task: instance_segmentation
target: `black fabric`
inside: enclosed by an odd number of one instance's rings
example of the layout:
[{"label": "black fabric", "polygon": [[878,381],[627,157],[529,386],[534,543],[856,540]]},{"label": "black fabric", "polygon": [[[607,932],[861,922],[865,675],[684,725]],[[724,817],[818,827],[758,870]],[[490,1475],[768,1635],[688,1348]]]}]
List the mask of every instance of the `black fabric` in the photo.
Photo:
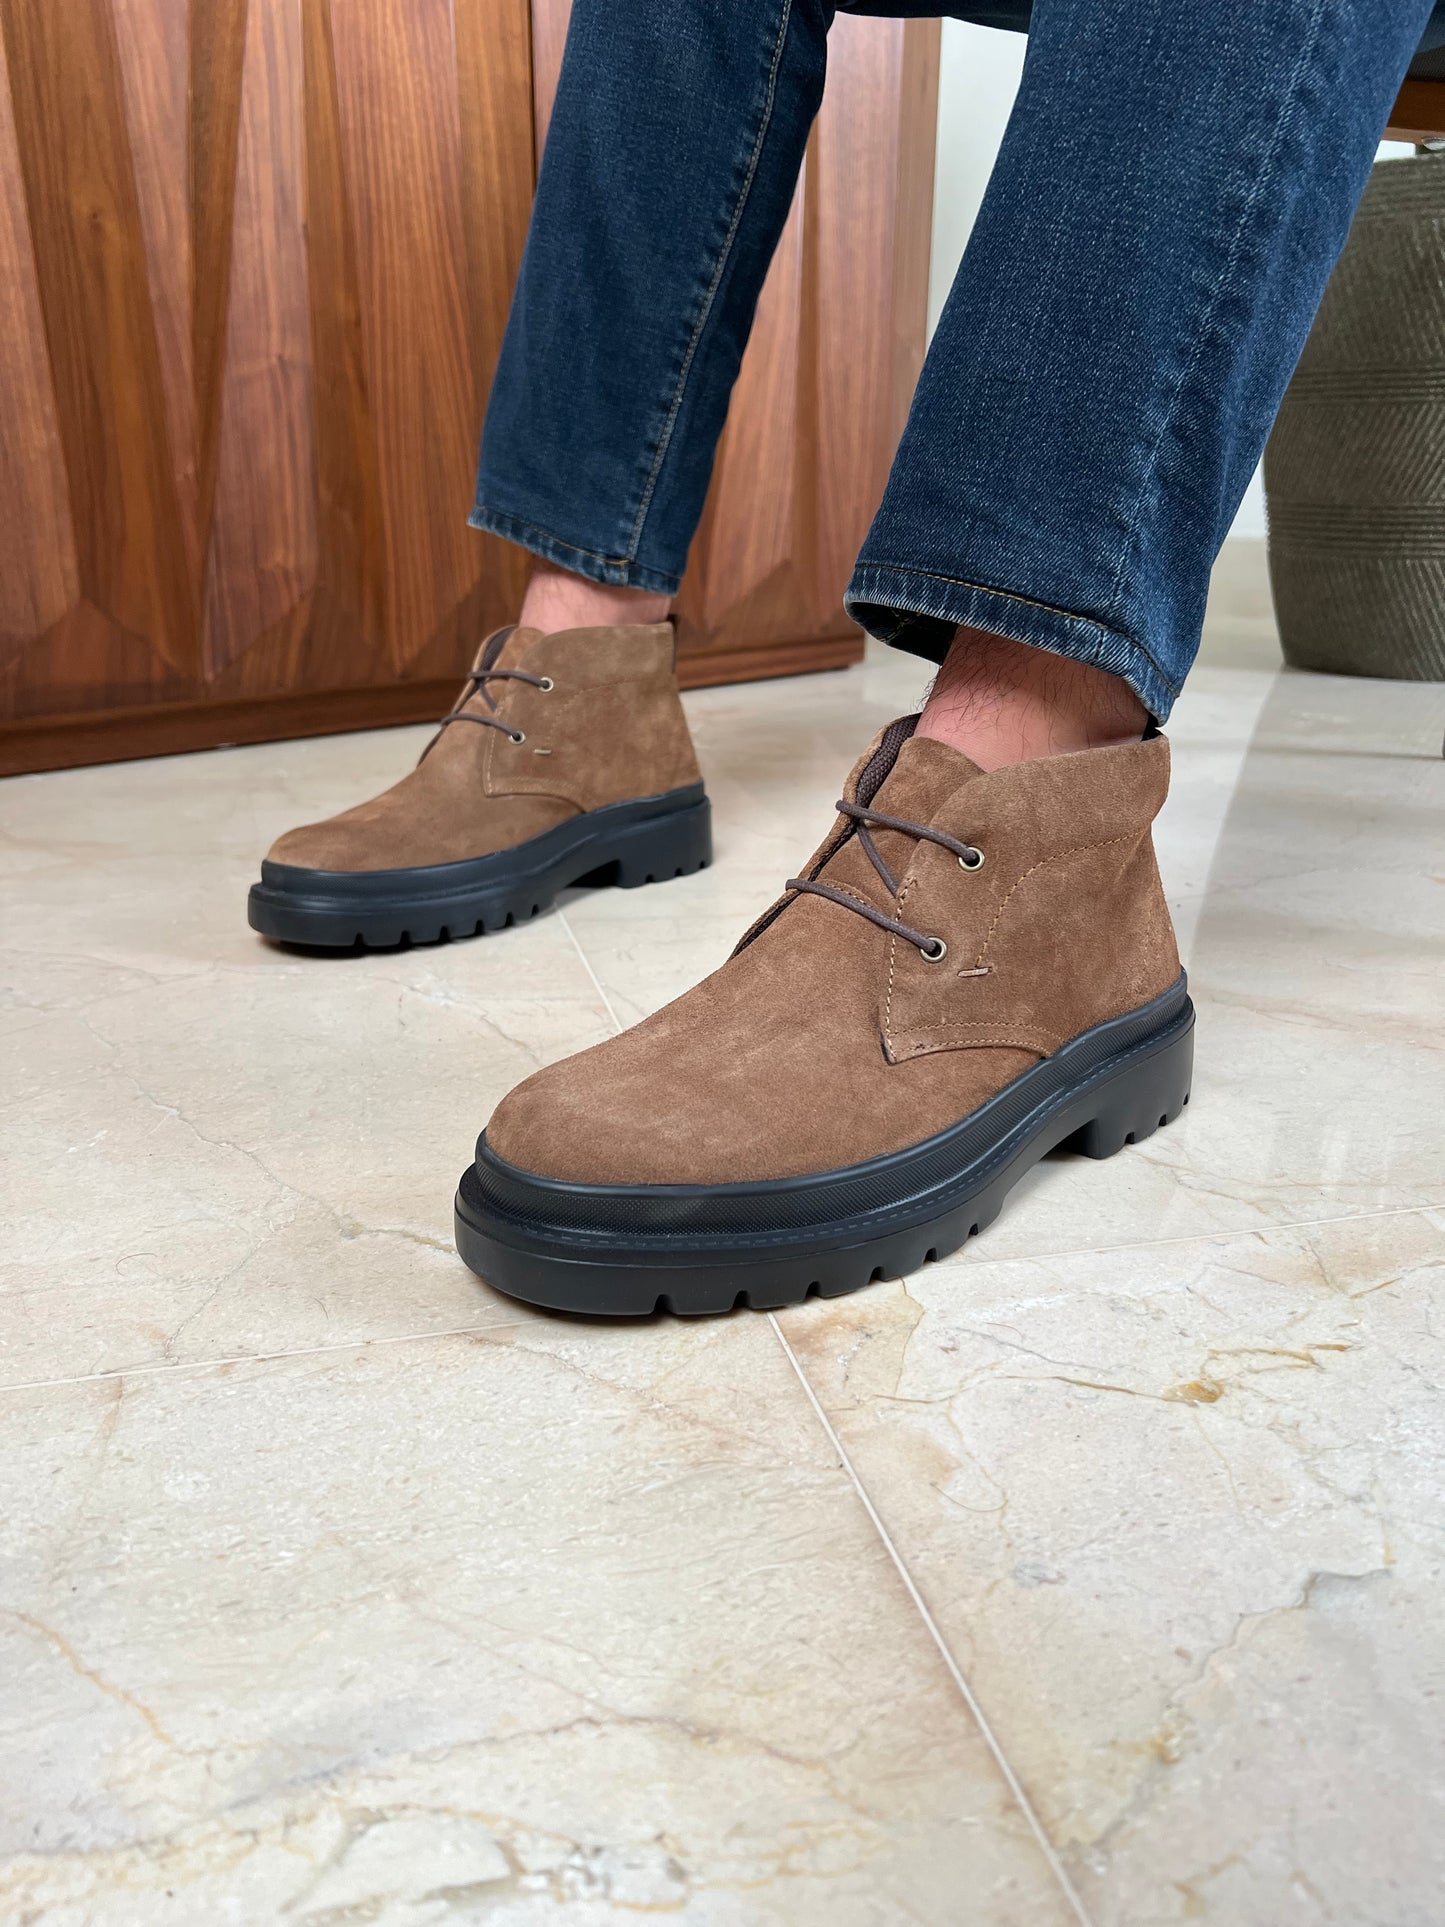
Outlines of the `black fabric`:
[{"label": "black fabric", "polygon": [[[1033,0],[975,0],[975,4],[935,5],[926,0],[838,0],[838,12],[898,18],[911,17],[941,17],[1008,31],[1028,32]],[[1410,78],[1445,79],[1445,0],[1440,0],[1429,22],[1418,53],[1409,70]]]},{"label": "black fabric", "polygon": [[980,0],[978,4],[946,6],[928,4],[926,0],[839,0],[838,12],[889,17],[943,17],[960,19],[968,23],[1014,31],[1027,31],[1033,0],[993,0],[992,5]]},{"label": "black fabric", "polygon": [[1428,24],[1421,43],[1420,53],[1409,69],[1410,77],[1439,77],[1443,71],[1439,60],[1431,61],[1430,54],[1445,51],[1445,0],[1439,0]]}]

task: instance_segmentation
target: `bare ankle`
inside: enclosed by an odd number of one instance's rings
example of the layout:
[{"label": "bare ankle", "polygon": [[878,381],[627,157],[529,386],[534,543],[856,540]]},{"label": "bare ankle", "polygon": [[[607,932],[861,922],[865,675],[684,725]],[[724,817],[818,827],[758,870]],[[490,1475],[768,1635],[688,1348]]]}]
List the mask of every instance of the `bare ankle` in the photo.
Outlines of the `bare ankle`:
[{"label": "bare ankle", "polygon": [[1131,687],[1119,677],[1089,665],[982,631],[959,629],[925,705],[917,734],[949,743],[986,771],[1024,760],[1138,740],[1147,726],[1148,713]]},{"label": "bare ankle", "polygon": [[519,625],[552,633],[574,628],[653,623],[666,619],[670,606],[669,597],[638,589],[608,585],[540,563],[529,581],[519,615]]}]

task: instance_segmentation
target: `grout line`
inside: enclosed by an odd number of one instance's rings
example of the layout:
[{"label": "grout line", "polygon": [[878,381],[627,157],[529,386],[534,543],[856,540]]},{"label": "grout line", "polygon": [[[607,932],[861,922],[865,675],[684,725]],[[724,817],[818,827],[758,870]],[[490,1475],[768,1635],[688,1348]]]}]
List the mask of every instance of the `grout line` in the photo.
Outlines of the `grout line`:
[{"label": "grout line", "polygon": [[766,1315],[812,1407],[981,1734],[1080,1927],[1094,1927],[1089,1914],[970,1685],[908,1569],[773,1311]]},{"label": "grout line", "polygon": [[608,995],[578,939],[565,910],[558,908],[558,914],[578,956],[607,1010],[616,1034],[621,1034],[624,1027]]},{"label": "grout line", "polygon": [[471,1335],[524,1325],[532,1321],[514,1318],[434,1331],[417,1331],[370,1337],[359,1337],[347,1342],[284,1350],[271,1353],[252,1353],[215,1358],[183,1359],[131,1365],[83,1374],[0,1384],[0,1397],[14,1393],[185,1371],[215,1370],[230,1366],[281,1362],[285,1360],[365,1351],[379,1347]]},{"label": "grout line", "polygon": [[[1080,1927],[1094,1927],[1084,1905],[1028,1796],[886,1528],[779,1323],[771,1310],[766,1316],[814,1412],[848,1476],[866,1512],[990,1752],[1016,1804],[1023,1815],[1056,1882]],[[579,956],[620,1035],[624,1027],[563,910],[558,913]]]},{"label": "grout line", "polygon": [[[528,1320],[503,1320],[477,1325],[365,1337],[330,1345],[208,1358],[166,1360],[30,1381],[0,1382],[0,1395],[177,1371],[218,1369],[234,1365],[255,1364],[369,1349],[378,1346],[466,1335],[514,1326]],[[1286,1222],[1233,1230],[1202,1231],[1170,1238],[987,1257],[978,1251],[967,1258],[971,1268],[1010,1264],[1058,1262],[1084,1257],[1155,1249],[1178,1245],[1223,1242],[1248,1238],[1269,1238],[1277,1234],[1339,1224],[1368,1223],[1397,1216],[1420,1215],[1442,1208],[1440,1202],[1430,1202],[1365,1213],[1349,1213],[1338,1217]]]}]

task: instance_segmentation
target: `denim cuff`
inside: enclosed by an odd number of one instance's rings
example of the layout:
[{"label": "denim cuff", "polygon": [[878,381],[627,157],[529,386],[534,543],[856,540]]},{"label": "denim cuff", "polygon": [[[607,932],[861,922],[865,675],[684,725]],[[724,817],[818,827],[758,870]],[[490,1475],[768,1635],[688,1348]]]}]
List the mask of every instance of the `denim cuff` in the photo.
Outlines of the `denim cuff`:
[{"label": "denim cuff", "polygon": [[623,558],[611,557],[580,546],[509,513],[490,507],[478,500],[468,519],[470,526],[513,542],[560,568],[606,585],[636,588],[669,596],[676,595],[680,585],[680,575],[666,573]]},{"label": "denim cuff", "polygon": [[957,626],[974,627],[1103,669],[1123,678],[1132,687],[1157,724],[1165,721],[1178,693],[1140,643],[1087,617],[1034,600],[1024,595],[942,575],[860,558],[845,593],[845,607],[852,620],[881,641],[941,664]]}]

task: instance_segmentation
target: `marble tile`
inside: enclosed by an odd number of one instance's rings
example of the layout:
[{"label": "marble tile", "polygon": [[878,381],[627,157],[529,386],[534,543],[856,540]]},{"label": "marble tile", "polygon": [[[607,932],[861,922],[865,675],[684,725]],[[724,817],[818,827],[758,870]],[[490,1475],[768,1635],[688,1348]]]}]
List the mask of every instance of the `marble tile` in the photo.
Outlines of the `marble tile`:
[{"label": "marble tile", "polygon": [[6,1237],[0,1280],[0,1384],[336,1344],[495,1320],[498,1303],[454,1259],[450,1196],[479,1129],[505,1090],[542,1063],[596,1041],[612,1028],[604,1000],[562,920],[548,917],[493,941],[335,959],[275,951],[245,927],[245,896],[260,852],[285,820],[320,813],[382,784],[413,756],[415,732],[384,732],[19,779],[0,788],[7,894],[0,1043],[6,1054],[6,1105],[0,1116]]},{"label": "marble tile", "polygon": [[[42,1927],[498,1922],[590,1927],[654,1911],[717,1927],[969,1920],[971,1927],[1076,1919],[768,1322],[594,1328],[544,1319],[487,1292],[450,1249],[450,1191],[480,1123],[517,1078],[658,1006],[716,964],[825,831],[844,774],[871,733],[920,698],[926,667],[880,650],[858,671],[688,697],[719,825],[717,867],[663,889],[571,893],[561,912],[496,940],[334,961],[268,950],[244,926],[244,893],[272,836],[381,788],[414,758],[426,731],[394,731],[11,780],[0,785],[3,1264],[0,1300],[0,1917]],[[781,1321],[813,1391],[1101,1927],[1341,1922],[1430,1927],[1445,1918],[1440,1289],[1445,1248],[1440,867],[1445,690],[1280,674],[1265,620],[1225,610],[1172,724],[1176,782],[1158,831],[1161,862],[1200,1010],[1199,1081],[1185,1124],[1106,1164],[1049,1159],[985,1238],[945,1266]]]},{"label": "marble tile", "polygon": [[403,729],[240,748],[11,778],[0,784],[0,843],[14,914],[7,918],[1,953],[13,1003],[47,1005],[67,998],[56,973],[107,966],[121,973],[171,976],[254,959],[260,944],[245,922],[245,895],[269,842],[284,828],[331,813],[397,779],[414,761],[429,732]]},{"label": "marble tile", "polygon": [[530,1319],[509,1330],[221,1369],[190,1368],[0,1397],[0,1506],[6,1541],[0,1623],[0,1917],[36,1927],[267,1926],[277,1921],[419,1927],[460,1920],[601,1927],[653,1912],[715,1927],[848,1927],[966,1917],[981,1927],[1056,1927],[1073,1916],[765,1320],[612,1328]]},{"label": "marble tile", "polygon": [[935,1265],[903,1283],[781,1314],[780,1322],[862,1482],[1101,1927],[1206,1920],[1228,1927],[1347,1921],[1425,1927],[1445,1914],[1445,1366],[1445,1214],[1422,1211],[1095,1254]]}]

